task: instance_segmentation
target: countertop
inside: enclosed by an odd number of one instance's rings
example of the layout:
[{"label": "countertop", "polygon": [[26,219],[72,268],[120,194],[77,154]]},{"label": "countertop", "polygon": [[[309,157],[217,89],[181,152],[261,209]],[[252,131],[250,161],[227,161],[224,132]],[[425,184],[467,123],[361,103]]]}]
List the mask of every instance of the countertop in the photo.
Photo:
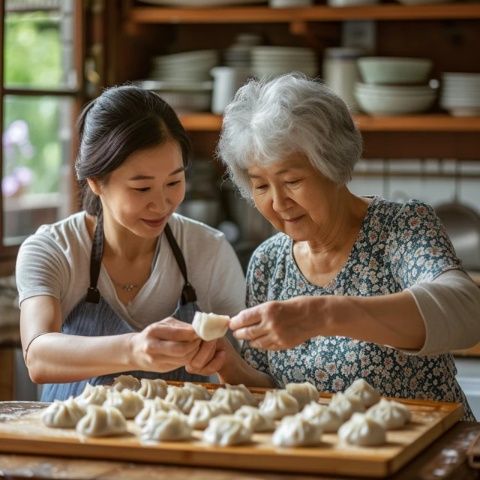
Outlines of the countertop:
[{"label": "countertop", "polygon": [[[37,478],[42,479],[130,480],[154,478],[158,480],[171,480],[188,478],[190,480],[261,480],[286,479],[310,480],[316,479],[331,480],[348,479],[344,477],[318,476],[286,474],[206,468],[201,468],[166,465],[156,465],[125,462],[75,459],[55,457],[52,451],[52,456],[41,456],[10,454],[0,454],[0,478],[9,479]],[[394,480],[480,480],[480,471],[471,469],[466,463],[466,450],[475,437],[480,434],[480,423],[459,422],[399,472],[389,479]],[[0,422],[3,415],[35,408],[42,408],[43,404],[26,402],[0,402]]]}]

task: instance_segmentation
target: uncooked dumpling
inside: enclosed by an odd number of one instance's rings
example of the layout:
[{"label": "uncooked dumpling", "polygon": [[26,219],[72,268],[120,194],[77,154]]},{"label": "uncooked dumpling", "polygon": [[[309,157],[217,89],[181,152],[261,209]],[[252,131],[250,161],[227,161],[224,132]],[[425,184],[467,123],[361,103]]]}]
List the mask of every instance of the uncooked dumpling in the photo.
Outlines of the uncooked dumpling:
[{"label": "uncooked dumpling", "polygon": [[308,403],[301,412],[302,417],[314,424],[319,425],[325,433],[336,432],[343,422],[341,418],[337,412],[324,405],[321,405],[317,402]]},{"label": "uncooked dumpling", "polygon": [[387,430],[392,429],[400,428],[410,421],[411,417],[411,413],[407,406],[398,402],[381,399],[380,402],[373,406],[367,411],[366,416],[376,421],[385,427]]},{"label": "uncooked dumpling", "polygon": [[362,402],[366,408],[367,408],[376,403],[380,400],[381,396],[379,392],[367,382],[362,378],[361,378],[354,381],[345,391],[345,395],[358,397]]},{"label": "uncooked dumpling", "polygon": [[84,416],[85,412],[77,403],[73,397],[69,397],[67,400],[63,401],[56,400],[46,408],[42,415],[42,421],[46,426],[56,428],[74,428],[80,419]]},{"label": "uncooked dumpling", "polygon": [[241,419],[243,421],[244,425],[254,432],[272,432],[275,428],[275,423],[273,419],[262,414],[259,409],[253,406],[249,405],[244,405],[239,409],[235,412],[234,416]]},{"label": "uncooked dumpling", "polygon": [[147,399],[152,399],[157,397],[161,398],[165,398],[167,391],[168,386],[166,381],[162,379],[149,379],[141,378],[141,385],[138,390],[138,394]]},{"label": "uncooked dumpling", "polygon": [[175,405],[180,409],[183,413],[188,414],[193,406],[195,399],[192,393],[191,389],[169,385],[168,387],[167,394],[164,400]]},{"label": "uncooked dumpling", "polygon": [[103,407],[96,405],[89,405],[85,416],[81,418],[77,424],[76,429],[77,433],[84,436],[95,437],[117,435],[127,432],[127,424],[125,418],[119,410],[113,407]]},{"label": "uncooked dumpling", "polygon": [[283,418],[273,434],[272,439],[272,443],[277,446],[290,447],[315,445],[321,442],[322,428],[318,425],[310,422],[304,418],[299,414]]},{"label": "uncooked dumpling", "polygon": [[355,396],[347,396],[342,393],[338,393],[332,396],[329,406],[330,409],[338,413],[342,421],[346,421],[351,417],[353,413],[358,412],[364,412],[365,408],[361,400]]},{"label": "uncooked dumpling", "polygon": [[75,399],[78,405],[85,410],[90,405],[102,405],[106,399],[107,393],[107,388],[102,385],[92,386],[91,384],[87,383],[86,387],[85,387],[83,392],[78,396]]},{"label": "uncooked dumpling", "polygon": [[143,397],[134,391],[126,389],[120,391],[111,389],[107,393],[107,397],[103,405],[117,408],[122,413],[125,418],[130,419],[135,417],[142,409],[144,405]]},{"label": "uncooked dumpling", "polygon": [[172,411],[168,412],[158,412],[151,418],[147,422],[142,429],[141,436],[142,441],[147,442],[170,441],[181,441],[190,439],[192,434],[192,429],[187,422],[186,416],[181,413]]},{"label": "uncooked dumpling", "polygon": [[249,401],[244,392],[238,389],[230,388],[218,388],[212,396],[211,401],[222,405],[226,408],[232,413],[242,406],[249,403]]},{"label": "uncooked dumpling", "polygon": [[297,400],[285,390],[273,390],[266,392],[264,399],[259,408],[262,414],[274,419],[279,419],[285,416],[298,413],[299,407]]},{"label": "uncooked dumpling", "polygon": [[171,403],[167,402],[164,399],[156,398],[150,401],[148,399],[144,404],[143,409],[136,415],[135,419],[135,423],[140,426],[145,425],[150,418],[154,416],[158,412],[162,411],[164,412],[175,411],[180,413],[179,408],[175,405]]},{"label": "uncooked dumpling", "polygon": [[232,415],[221,415],[211,419],[206,430],[204,432],[202,437],[203,441],[212,445],[225,446],[243,444],[251,441],[252,431],[243,424],[242,420]]},{"label": "uncooked dumpling", "polygon": [[354,413],[351,419],[341,426],[338,431],[338,437],[342,443],[358,446],[379,446],[386,443],[386,429],[374,420],[361,413]]},{"label": "uncooked dumpling", "polygon": [[227,332],[230,319],[230,316],[218,315],[212,313],[196,312],[192,322],[192,326],[199,337],[207,342],[224,336]]},{"label": "uncooked dumpling", "polygon": [[243,384],[232,385],[227,383],[224,387],[228,390],[234,390],[242,392],[245,398],[245,403],[249,405],[254,406],[258,405],[259,401],[257,399],[245,385]]},{"label": "uncooked dumpling", "polygon": [[209,423],[210,419],[221,414],[227,414],[231,412],[226,407],[219,403],[213,402],[206,400],[196,400],[192,408],[189,413],[188,420],[189,425],[196,429],[205,429]]},{"label": "uncooked dumpling", "polygon": [[203,386],[202,385],[190,382],[185,382],[183,386],[183,387],[191,392],[195,400],[208,400],[212,397],[211,396],[208,390]]},{"label": "uncooked dumpling", "polygon": [[119,390],[127,389],[137,391],[140,387],[140,381],[135,377],[131,375],[118,375],[114,380],[112,384],[112,388]]},{"label": "uncooked dumpling", "polygon": [[301,383],[290,383],[286,384],[285,388],[289,394],[295,397],[299,405],[300,409],[312,401],[317,401],[319,397],[319,392],[315,386],[308,382]]}]

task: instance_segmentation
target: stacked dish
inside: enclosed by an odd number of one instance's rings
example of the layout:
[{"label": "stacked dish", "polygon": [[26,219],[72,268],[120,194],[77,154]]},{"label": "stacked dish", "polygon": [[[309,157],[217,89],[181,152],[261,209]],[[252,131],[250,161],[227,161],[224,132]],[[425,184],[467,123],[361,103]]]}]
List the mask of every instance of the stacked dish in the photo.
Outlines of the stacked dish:
[{"label": "stacked dish", "polygon": [[360,72],[365,83],[357,83],[355,90],[355,96],[362,110],[373,115],[397,115],[424,112],[432,106],[436,97],[436,87],[428,84],[428,77],[432,64],[431,60],[427,59],[413,58],[383,57],[364,57],[357,60]]},{"label": "stacked dish", "polygon": [[480,115],[480,73],[444,73],[442,76],[442,92],[440,100],[441,107],[449,111],[452,116],[475,116]]},{"label": "stacked dish", "polygon": [[246,33],[242,33],[237,36],[234,43],[224,51],[223,57],[225,66],[231,67],[250,68],[251,66],[251,51],[253,47],[260,44],[262,40],[260,35]]},{"label": "stacked dish", "polygon": [[259,46],[252,48],[251,52],[252,64],[252,73],[259,78],[273,77],[294,71],[303,73],[311,77],[315,76],[318,69],[318,65],[316,55],[313,49],[297,47]]}]

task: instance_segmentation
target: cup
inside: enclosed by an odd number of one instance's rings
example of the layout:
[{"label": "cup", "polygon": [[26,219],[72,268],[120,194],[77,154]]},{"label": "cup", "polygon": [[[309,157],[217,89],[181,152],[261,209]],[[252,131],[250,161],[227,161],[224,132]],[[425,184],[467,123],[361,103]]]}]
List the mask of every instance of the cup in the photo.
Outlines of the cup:
[{"label": "cup", "polygon": [[211,109],[214,114],[222,114],[227,106],[232,100],[236,92],[246,81],[251,73],[249,69],[237,67],[227,67],[222,66],[218,67],[214,67],[210,72],[214,78]]}]

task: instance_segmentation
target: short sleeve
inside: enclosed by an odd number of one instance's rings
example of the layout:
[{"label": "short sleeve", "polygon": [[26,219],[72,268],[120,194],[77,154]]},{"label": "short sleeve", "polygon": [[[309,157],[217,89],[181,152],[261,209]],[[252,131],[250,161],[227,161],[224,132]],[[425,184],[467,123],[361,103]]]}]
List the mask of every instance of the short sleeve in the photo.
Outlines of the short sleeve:
[{"label": "short sleeve", "polygon": [[456,255],[452,244],[443,225],[431,206],[412,199],[404,205],[393,219],[388,248],[391,265],[391,271],[399,285],[403,288],[407,288],[416,284],[433,280],[439,275],[449,270],[462,268],[461,263]]}]

